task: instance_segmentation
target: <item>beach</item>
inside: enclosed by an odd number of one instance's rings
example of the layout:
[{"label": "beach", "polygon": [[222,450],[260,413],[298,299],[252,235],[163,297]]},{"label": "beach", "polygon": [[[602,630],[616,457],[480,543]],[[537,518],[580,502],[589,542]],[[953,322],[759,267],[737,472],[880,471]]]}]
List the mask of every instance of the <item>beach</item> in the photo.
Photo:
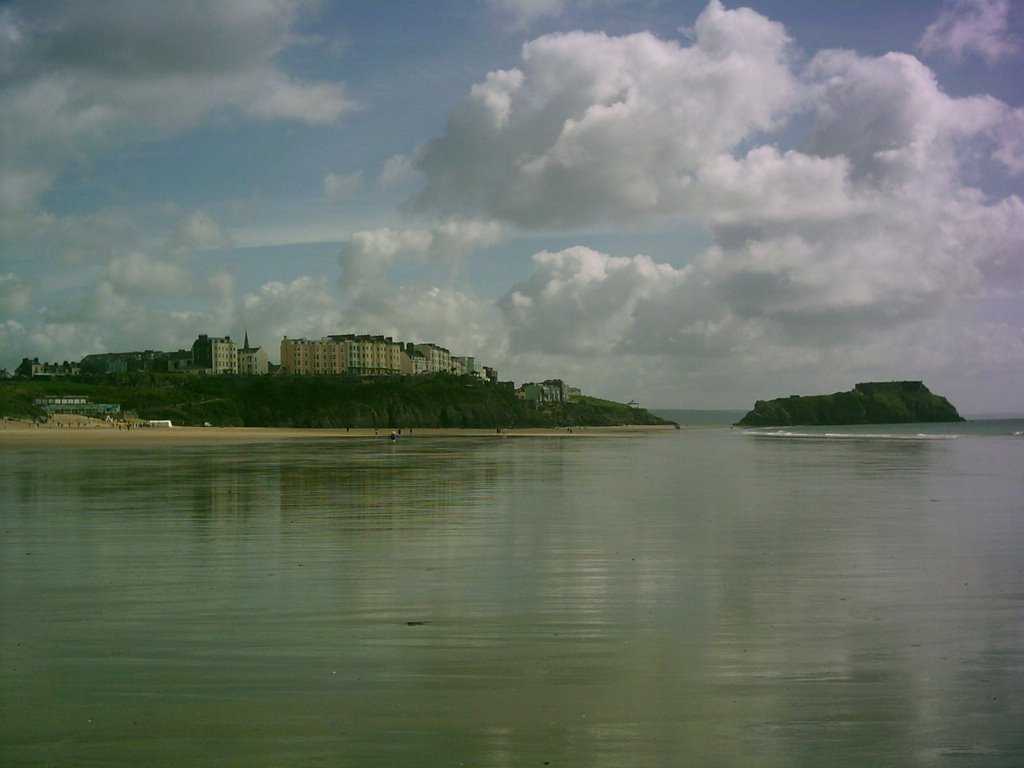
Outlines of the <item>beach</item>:
[{"label": "beach", "polygon": [[[141,423],[130,426],[79,416],[65,415],[56,420],[42,425],[23,420],[5,420],[0,428],[0,448],[49,447],[65,446],[70,447],[139,446],[249,443],[294,440],[378,437],[387,440],[393,431],[389,428],[318,429],[312,428],[148,426]],[[625,426],[494,429],[423,428],[403,429],[397,439],[404,440],[427,436],[474,437],[522,437],[526,436],[573,437],[631,435],[675,430],[673,425],[631,425]]]},{"label": "beach", "polygon": [[640,429],[514,430],[503,440],[492,430],[415,430],[392,444],[387,431],[188,428],[35,427],[8,423],[0,438],[0,581],[3,591],[0,744],[1,765],[207,766],[221,768],[288,765],[493,766],[838,765],[1020,766],[1024,764],[1021,596],[1023,592],[1020,423],[942,425],[944,439],[908,438],[894,427],[874,436]]}]

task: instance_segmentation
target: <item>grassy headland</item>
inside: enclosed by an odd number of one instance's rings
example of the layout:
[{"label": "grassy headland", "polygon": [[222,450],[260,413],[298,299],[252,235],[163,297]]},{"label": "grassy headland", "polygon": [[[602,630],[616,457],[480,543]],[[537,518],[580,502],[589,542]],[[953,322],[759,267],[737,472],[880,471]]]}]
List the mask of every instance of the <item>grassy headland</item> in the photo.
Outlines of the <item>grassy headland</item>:
[{"label": "grassy headland", "polygon": [[438,375],[421,377],[290,376],[202,377],[183,374],[139,373],[73,377],[51,380],[9,380],[0,382],[0,415],[16,418],[40,418],[45,412],[32,402],[39,397],[80,395],[95,403],[115,403],[142,419],[169,419],[179,425],[314,428],[503,428],[672,424],[640,408],[587,396],[570,403],[537,405],[518,399],[510,389],[467,376]]}]

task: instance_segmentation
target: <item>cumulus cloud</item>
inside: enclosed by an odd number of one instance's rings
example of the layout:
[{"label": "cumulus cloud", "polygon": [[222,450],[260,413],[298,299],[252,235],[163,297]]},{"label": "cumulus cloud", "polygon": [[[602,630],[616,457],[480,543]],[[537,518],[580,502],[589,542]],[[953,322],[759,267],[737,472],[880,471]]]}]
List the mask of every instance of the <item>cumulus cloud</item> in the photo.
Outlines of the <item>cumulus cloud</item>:
[{"label": "cumulus cloud", "polygon": [[630,334],[639,302],[670,294],[681,282],[685,273],[665,264],[656,264],[647,256],[612,257],[581,245],[555,253],[541,252],[533,256],[533,271],[529,278],[506,294],[499,303],[511,327],[510,344],[515,351],[536,351],[582,355],[613,352]]},{"label": "cumulus cloud", "polygon": [[385,285],[388,270],[400,265],[431,266],[439,269],[455,267],[471,250],[492,244],[501,239],[505,229],[495,221],[448,219],[429,229],[399,229],[385,228],[355,232],[342,249],[339,258],[342,271],[340,282],[343,289],[351,293],[370,293],[378,291]]},{"label": "cumulus cloud", "polygon": [[503,355],[507,345],[505,330],[492,299],[483,298],[467,287],[456,284],[454,277],[467,254],[501,241],[508,229],[496,221],[448,219],[424,229],[399,229],[385,228],[355,232],[338,255],[343,274],[338,282],[342,292],[342,314],[349,328],[367,328],[405,340],[430,341],[448,346],[455,354],[474,354],[485,357],[491,365]]},{"label": "cumulus cloud", "polygon": [[942,53],[958,61],[969,55],[977,55],[991,66],[1004,59],[1012,57],[1018,53],[1020,41],[1009,31],[1010,0],[948,0],[935,22],[928,26],[918,44],[921,51],[927,55]]},{"label": "cumulus cloud", "polygon": [[248,329],[251,341],[266,348],[272,358],[277,359],[277,343],[286,335],[295,338],[319,338],[331,333],[338,333],[343,326],[337,298],[331,291],[327,279],[304,276],[288,282],[273,281],[265,284],[256,292],[244,295],[241,299],[236,317],[225,318],[228,327]]},{"label": "cumulus cloud", "polygon": [[453,113],[443,136],[422,148],[414,163],[425,177],[425,186],[414,202],[419,210],[482,214],[530,228],[576,225],[602,219],[626,222],[661,215],[679,215],[693,199],[695,178],[707,160],[779,127],[798,104],[802,88],[791,66],[790,39],[782,26],[748,9],[729,11],[713,0],[697,20],[691,47],[643,33],[620,37],[578,32],[545,36],[524,45],[520,69],[493,72],[474,88]]},{"label": "cumulus cloud", "polygon": [[[935,375],[964,391],[979,389],[978,370],[1012,378],[1024,374],[1024,329],[992,322],[970,323],[933,313],[921,303],[879,299],[873,286],[850,285],[822,274],[804,278],[817,284],[815,290],[785,284],[812,270],[816,259],[807,247],[791,242],[777,254],[750,253],[748,265],[722,263],[723,254],[713,248],[694,264],[678,269],[643,256],[615,257],[578,246],[556,253],[535,254],[533,273],[498,301],[507,329],[508,346],[502,359],[527,375],[545,377],[554,369],[594,391],[632,392],[640,380],[651,404],[679,403],[688,397],[714,408],[744,405],[752,395],[749,382],[757,381],[756,396],[819,392],[847,388],[850,382],[875,378],[917,378]],[[921,282],[922,292],[934,291],[934,274]],[[615,360],[615,365],[594,365],[593,360]],[[899,323],[885,313],[902,312]],[[782,258],[793,268],[781,270]],[[756,272],[759,259],[767,270]],[[837,322],[845,311],[847,323]],[[822,293],[818,304],[810,297]]]},{"label": "cumulus cloud", "polygon": [[299,39],[293,30],[301,3],[297,0],[241,0],[229,3],[203,2],[182,6],[155,1],[102,0],[85,4],[71,1],[49,0],[42,2],[16,2],[5,6],[0,23],[0,111],[6,116],[0,129],[0,202],[6,211],[21,210],[33,205],[66,167],[121,142],[162,137],[193,126],[208,115],[237,112],[267,119],[288,119],[317,124],[333,120],[354,108],[339,82],[298,82],[278,66],[276,56]]},{"label": "cumulus cloud", "polygon": [[991,96],[952,98],[941,91],[933,73],[912,55],[892,53],[879,57],[865,57],[849,51],[827,51],[817,54],[806,69],[814,99],[815,123],[805,143],[805,151],[820,156],[843,157],[850,161],[852,176],[881,188],[897,185],[958,184],[959,163],[969,159],[972,147],[998,129],[1011,114],[1007,106]]},{"label": "cumulus cloud", "polygon": [[867,57],[851,51],[822,51],[803,63],[794,56],[786,29],[749,9],[729,10],[713,0],[696,21],[689,46],[643,34],[620,37],[579,33],[544,36],[524,46],[521,68],[495,71],[479,82],[453,112],[444,135],[422,148],[414,161],[426,184],[413,203],[421,210],[493,217],[524,229],[604,227],[609,220],[636,225],[683,218],[704,225],[713,245],[700,254],[677,254],[681,269],[640,256],[611,256],[583,247],[535,255],[531,276],[500,299],[512,352],[576,356],[613,351],[654,355],[753,356],[766,347],[785,351],[788,359],[819,357],[838,345],[857,344],[939,316],[952,305],[1020,285],[1024,239],[1024,206],[1017,195],[993,198],[967,184],[979,162],[996,162],[1012,173],[1020,171],[1020,111],[990,96],[950,97],[940,87],[933,72],[907,53]]}]

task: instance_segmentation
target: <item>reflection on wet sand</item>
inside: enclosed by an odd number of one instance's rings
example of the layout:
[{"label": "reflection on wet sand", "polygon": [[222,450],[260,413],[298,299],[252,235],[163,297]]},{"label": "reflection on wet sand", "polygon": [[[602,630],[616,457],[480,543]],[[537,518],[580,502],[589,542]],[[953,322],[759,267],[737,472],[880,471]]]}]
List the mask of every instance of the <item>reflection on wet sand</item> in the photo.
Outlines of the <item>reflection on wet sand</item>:
[{"label": "reflection on wet sand", "polygon": [[1020,555],[1019,470],[1002,447],[968,443],[779,443],[720,433],[581,440],[431,439],[392,443],[361,438],[244,446],[185,446],[117,451],[8,451],[0,468],[2,631],[0,760],[3,764],[206,765],[700,765],[1019,765],[1024,752],[1021,733],[1024,566]]}]

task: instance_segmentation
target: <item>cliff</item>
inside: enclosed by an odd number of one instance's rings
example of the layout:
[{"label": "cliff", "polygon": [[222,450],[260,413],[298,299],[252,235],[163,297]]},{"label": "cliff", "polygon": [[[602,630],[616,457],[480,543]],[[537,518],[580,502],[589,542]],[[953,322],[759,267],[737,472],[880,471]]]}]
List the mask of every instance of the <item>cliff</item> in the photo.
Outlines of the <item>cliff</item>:
[{"label": "cliff", "polygon": [[885,424],[964,421],[956,409],[946,398],[934,394],[920,381],[903,381],[899,382],[874,382],[857,384],[852,391],[812,396],[793,396],[767,401],[757,401],[753,409],[738,422],[737,426],[763,427],[769,426]]},{"label": "cliff", "polygon": [[587,426],[672,423],[643,410],[593,398],[581,398],[578,402],[537,406],[518,399],[510,388],[466,376],[387,377],[301,376],[200,377],[181,374],[136,373],[72,377],[52,381],[18,380],[0,382],[0,415],[34,418],[43,415],[32,399],[54,395],[84,395],[95,403],[117,403],[142,419],[170,419],[177,425],[320,428],[371,427],[469,428]]}]

